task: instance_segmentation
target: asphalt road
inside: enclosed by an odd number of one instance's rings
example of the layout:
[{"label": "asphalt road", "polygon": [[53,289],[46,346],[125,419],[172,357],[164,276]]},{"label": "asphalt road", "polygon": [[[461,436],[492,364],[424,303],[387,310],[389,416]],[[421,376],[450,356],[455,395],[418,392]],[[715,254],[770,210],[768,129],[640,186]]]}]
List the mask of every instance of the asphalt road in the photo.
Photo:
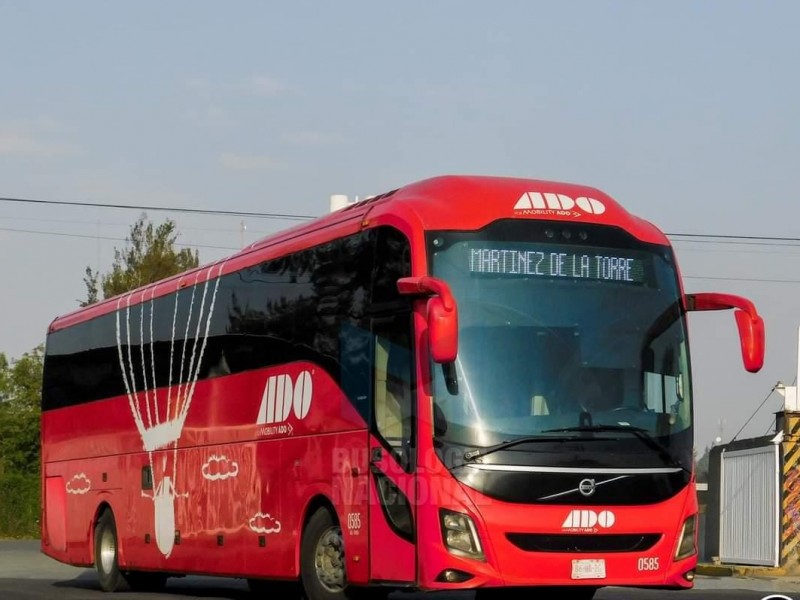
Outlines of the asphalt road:
[{"label": "asphalt road", "polygon": [[[37,541],[0,541],[0,600],[86,600],[111,598],[100,591],[94,571],[61,564],[41,554]],[[709,578],[700,577],[694,590],[681,592],[608,588],[599,590],[596,600],[760,600],[777,592],[795,600],[800,600],[800,580],[777,579]],[[251,600],[255,597],[249,593],[246,583],[242,580],[205,577],[188,577],[169,580],[166,592],[155,594],[124,593],[124,600],[174,600],[193,599],[222,600]],[[444,594],[393,594],[392,600],[472,600],[473,593],[448,593]],[[532,595],[532,600],[539,600]]]}]

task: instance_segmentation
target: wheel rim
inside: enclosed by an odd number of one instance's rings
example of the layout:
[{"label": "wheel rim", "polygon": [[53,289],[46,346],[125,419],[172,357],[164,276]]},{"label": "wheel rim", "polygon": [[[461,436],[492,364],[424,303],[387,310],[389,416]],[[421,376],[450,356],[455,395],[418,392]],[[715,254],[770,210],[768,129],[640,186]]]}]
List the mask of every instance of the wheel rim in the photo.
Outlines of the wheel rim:
[{"label": "wheel rim", "polygon": [[115,537],[110,530],[107,529],[103,531],[100,542],[100,563],[104,573],[110,573],[113,569],[116,556],[116,542]]},{"label": "wheel rim", "polygon": [[341,592],[344,588],[345,579],[344,574],[344,546],[340,527],[334,526],[328,529],[320,536],[315,549],[315,569],[317,578],[325,589],[332,593]]}]

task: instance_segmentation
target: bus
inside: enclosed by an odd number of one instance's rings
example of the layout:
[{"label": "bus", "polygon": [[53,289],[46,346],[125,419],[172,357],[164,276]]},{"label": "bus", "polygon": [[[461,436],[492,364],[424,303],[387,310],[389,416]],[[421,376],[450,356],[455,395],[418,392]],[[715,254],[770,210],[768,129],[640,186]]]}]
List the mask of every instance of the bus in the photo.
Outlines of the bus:
[{"label": "bus", "polygon": [[227,258],[56,318],[48,328],[42,396],[42,552],[64,563],[95,568],[102,590],[160,589],[169,577],[198,574],[246,579],[255,594],[323,600],[385,596],[396,590],[475,590],[478,598],[529,596],[532,589],[569,590],[569,598],[590,599],[603,585],[691,589],[697,561],[698,512],[693,454],[693,401],[687,323],[689,311],[734,309],[745,369],[758,372],[764,359],[764,324],[751,301],[730,294],[684,292],[674,252],[664,234],[595,188],[541,180],[443,175],[361,201],[258,242]]}]

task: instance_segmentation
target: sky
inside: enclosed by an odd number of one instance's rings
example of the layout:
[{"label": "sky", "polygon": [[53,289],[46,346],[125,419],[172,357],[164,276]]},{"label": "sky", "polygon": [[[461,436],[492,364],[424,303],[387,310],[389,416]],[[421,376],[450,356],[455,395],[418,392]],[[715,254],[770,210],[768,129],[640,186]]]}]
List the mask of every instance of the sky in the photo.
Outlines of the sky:
[{"label": "sky", "polygon": [[[326,213],[330,194],[371,195],[438,174],[473,174],[526,177],[595,185],[672,236],[688,292],[717,291],[745,295],[755,302],[767,324],[767,366],[756,376],[743,370],[732,313],[694,313],[690,317],[698,450],[719,436],[728,441],[767,399],[740,437],[768,434],[781,397],[770,392],[779,380],[791,385],[795,376],[800,315],[800,242],[679,241],[677,233],[800,238],[800,206],[794,192],[800,167],[799,3],[792,1],[553,1],[264,2],[260,1],[16,2],[0,0],[0,197],[313,215]],[[138,211],[32,205],[0,201],[0,263],[6,287],[0,297],[0,351],[15,358],[43,341],[50,320],[74,309],[85,295],[84,268],[108,270]],[[211,262],[255,240],[295,224],[289,220],[188,215],[150,211],[151,220],[174,219],[179,226],[181,243],[199,249],[201,262]]]}]

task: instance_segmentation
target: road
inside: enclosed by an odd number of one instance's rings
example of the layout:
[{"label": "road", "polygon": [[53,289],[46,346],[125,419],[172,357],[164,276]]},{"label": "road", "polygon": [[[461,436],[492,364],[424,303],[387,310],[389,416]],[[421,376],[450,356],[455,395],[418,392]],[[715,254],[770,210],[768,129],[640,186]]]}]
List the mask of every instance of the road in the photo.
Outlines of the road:
[{"label": "road", "polygon": [[[28,541],[0,541],[0,600],[98,600],[111,597],[100,591],[94,571],[60,564],[41,554],[38,542]],[[606,588],[597,593],[596,600],[760,600],[772,593],[782,593],[795,600],[800,600],[800,587],[797,580],[774,580],[729,578],[708,578],[700,577],[694,590],[683,592]],[[245,582],[240,580],[208,577],[187,577],[168,581],[166,592],[155,594],[124,594],[125,600],[253,600]],[[390,598],[399,600],[472,600],[473,593],[448,593],[444,594],[395,594]]]}]

